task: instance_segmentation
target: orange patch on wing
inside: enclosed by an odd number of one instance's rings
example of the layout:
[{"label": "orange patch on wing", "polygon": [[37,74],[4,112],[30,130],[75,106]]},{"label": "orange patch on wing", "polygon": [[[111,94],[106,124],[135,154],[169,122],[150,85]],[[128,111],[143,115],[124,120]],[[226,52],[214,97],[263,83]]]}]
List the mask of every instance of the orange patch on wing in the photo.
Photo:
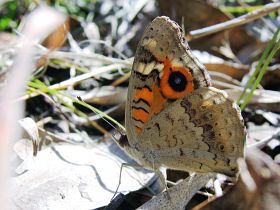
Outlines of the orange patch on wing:
[{"label": "orange patch on wing", "polygon": [[[163,73],[159,86],[155,83],[151,88],[151,91],[149,88],[145,87],[136,90],[133,98],[136,102],[141,99],[145,101],[149,105],[150,109],[146,111],[142,109],[132,108],[132,116],[134,120],[138,120],[142,122],[141,127],[135,126],[135,131],[137,135],[141,134],[145,125],[150,119],[154,115],[160,113],[165,107],[168,99],[176,99],[182,97],[186,95],[194,90],[193,77],[188,68],[181,67],[177,66],[172,66],[172,62],[168,59],[160,59],[159,56],[156,56],[158,60],[164,64]],[[182,91],[177,91],[172,88],[169,83],[169,78],[172,72],[179,72],[185,77],[186,81],[186,85]]]},{"label": "orange patch on wing", "polygon": [[[187,68],[172,66],[172,64],[169,59],[165,59],[164,62],[163,75],[161,80],[160,83],[161,90],[165,97],[166,97],[170,99],[176,99],[182,97],[186,95],[194,90],[193,80],[193,76],[192,75]],[[172,72],[180,72],[185,77],[187,82],[186,86],[183,91],[177,91],[173,90],[169,83],[169,77]]]},{"label": "orange patch on wing", "polygon": [[149,119],[149,113],[148,113],[142,109],[138,109],[134,108],[132,110],[132,116],[135,120],[139,120],[144,123],[148,121]]},{"label": "orange patch on wing", "polygon": [[143,88],[138,90],[137,89],[134,97],[134,101],[135,99],[136,101],[140,99],[142,99],[148,103],[150,105],[152,104],[153,98],[153,92],[151,91],[146,87]]},{"label": "orange patch on wing", "polygon": [[[133,119],[138,120],[139,120],[143,123],[141,127],[135,126],[135,131],[137,135],[140,135],[142,132],[143,128],[145,125],[154,114],[157,114],[163,110],[165,106],[165,104],[167,100],[168,99],[164,98],[159,87],[155,84],[154,84],[152,88],[152,91],[148,93],[154,95],[151,98],[152,101],[149,100],[150,108],[149,113],[141,109],[132,108],[132,115]],[[142,93],[146,92],[147,91],[143,91]],[[141,94],[139,91],[139,95]],[[133,98],[136,99],[136,98],[137,97]],[[144,97],[139,97],[142,98]]]},{"label": "orange patch on wing", "polygon": [[155,84],[154,84],[152,89],[154,97],[153,96],[153,101],[151,105],[151,114],[156,114],[160,112],[164,109],[164,106],[167,100],[168,99],[164,98],[159,87]]}]

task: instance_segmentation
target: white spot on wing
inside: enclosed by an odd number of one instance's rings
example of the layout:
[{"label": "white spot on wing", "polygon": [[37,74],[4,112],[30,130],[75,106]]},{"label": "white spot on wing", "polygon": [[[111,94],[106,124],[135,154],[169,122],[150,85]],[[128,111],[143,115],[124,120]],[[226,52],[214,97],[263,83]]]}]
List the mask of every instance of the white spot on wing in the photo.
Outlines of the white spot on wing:
[{"label": "white spot on wing", "polygon": [[143,73],[145,66],[145,64],[143,63],[139,63],[136,70],[138,72]]},{"label": "white spot on wing", "polygon": [[153,69],[154,69],[155,64],[154,60],[153,62],[146,64],[146,66],[144,70],[143,74],[146,75],[150,74]]},{"label": "white spot on wing", "polygon": [[163,74],[163,72],[164,64],[160,63],[157,63],[154,68],[155,70],[156,68],[159,73],[159,77],[162,78]]},{"label": "white spot on wing", "polygon": [[171,62],[172,66],[175,67],[183,67],[184,66],[182,62],[182,60],[181,62],[178,58],[174,58]]},{"label": "white spot on wing", "polygon": [[157,69],[160,73],[163,69],[164,67],[164,64],[162,63],[157,63],[154,68],[155,69]]},{"label": "white spot on wing", "polygon": [[147,39],[143,39],[143,46],[149,50],[153,50],[156,46],[157,45],[157,41],[151,38]]}]

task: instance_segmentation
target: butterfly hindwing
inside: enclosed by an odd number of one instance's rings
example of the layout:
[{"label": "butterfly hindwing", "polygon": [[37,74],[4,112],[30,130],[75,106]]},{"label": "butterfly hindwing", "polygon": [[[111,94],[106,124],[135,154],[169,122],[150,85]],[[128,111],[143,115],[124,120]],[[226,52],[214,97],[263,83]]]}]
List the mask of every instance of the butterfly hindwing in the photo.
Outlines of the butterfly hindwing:
[{"label": "butterfly hindwing", "polygon": [[148,122],[138,142],[145,141],[145,145],[141,145],[147,153],[152,153],[153,161],[155,165],[164,165],[169,168],[178,169],[185,169],[189,171],[203,172],[212,171],[232,175],[237,172],[237,166],[236,161],[238,157],[243,157],[243,148],[245,137],[245,128],[243,124],[242,118],[240,113],[232,101],[228,99],[226,95],[221,91],[211,87],[205,87],[191,93],[183,98],[179,99]]}]

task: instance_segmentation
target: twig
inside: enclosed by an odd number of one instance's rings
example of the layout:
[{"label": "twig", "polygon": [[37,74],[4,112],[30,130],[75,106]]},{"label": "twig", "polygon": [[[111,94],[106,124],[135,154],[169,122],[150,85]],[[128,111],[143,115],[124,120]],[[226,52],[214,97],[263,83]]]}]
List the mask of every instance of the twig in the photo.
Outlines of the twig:
[{"label": "twig", "polygon": [[[98,75],[110,71],[119,67],[124,67],[121,65],[117,65],[113,64],[111,65],[98,68],[97,68],[93,71],[86,73],[70,79],[64,81],[60,83],[49,86],[48,88],[54,90],[59,90],[64,89],[68,87],[77,85],[78,84],[82,81],[84,80]],[[17,101],[24,100],[37,96],[38,96],[38,93],[34,93],[30,94],[27,94],[17,99]]]},{"label": "twig", "polygon": [[262,149],[267,143],[273,139],[275,139],[279,138],[280,134],[280,129],[277,129],[275,133],[274,131],[274,134],[269,137],[263,139],[255,143],[248,145],[248,148],[257,148]]},{"label": "twig", "polygon": [[[38,127],[39,135],[43,140],[41,141],[46,141],[43,143],[47,145],[48,145],[48,141],[47,143],[46,140],[47,140],[54,143],[58,144],[59,143],[64,143],[74,145],[72,144],[77,145],[82,145],[85,143],[81,142],[82,143],[72,141],[58,135],[44,129],[45,128]],[[42,142],[41,144],[43,144]]]},{"label": "twig", "polygon": [[243,182],[246,186],[249,192],[252,192],[256,190],[257,188],[256,184],[250,173],[246,163],[244,159],[240,158],[238,158],[237,161],[238,165],[240,169],[240,176]]},{"label": "twig", "polygon": [[127,56],[122,53],[114,47],[110,45],[111,44],[107,41],[101,40],[84,40],[80,42],[79,41],[79,46],[80,46],[86,43],[95,44],[101,44],[105,45],[105,46],[113,51],[119,56],[124,59],[127,59]]},{"label": "twig", "polygon": [[141,1],[137,1],[135,2],[135,6],[132,7],[130,11],[128,11],[127,18],[130,23],[137,15],[141,10],[141,9],[145,7],[149,2],[148,0],[143,0]]},{"label": "twig", "polygon": [[79,58],[82,59],[86,59],[94,61],[100,61],[104,63],[105,64],[112,64],[112,63],[116,64],[120,64],[124,65],[128,68],[131,68],[132,65],[130,61],[126,60],[119,59],[115,58],[107,57],[100,54],[97,54],[93,53],[89,54],[73,52],[72,52],[53,51],[48,54],[48,58],[59,59],[75,59]]},{"label": "twig", "polygon": [[114,81],[111,85],[115,87],[122,83],[130,78],[131,75],[131,71],[127,73],[118,79]]},{"label": "twig", "polygon": [[134,38],[136,33],[140,30],[142,26],[141,22],[140,22],[136,24],[131,28],[131,29],[118,40],[114,47],[119,50],[124,48],[125,44],[129,42],[132,38]]},{"label": "twig", "polygon": [[239,86],[242,84],[237,80],[230,76],[226,74],[221,72],[211,71],[208,73],[212,76],[211,77],[215,76],[213,77],[219,77],[230,82],[231,82],[236,85]]},{"label": "twig", "polygon": [[216,80],[213,79],[212,82],[214,85],[224,87],[224,88],[237,89],[241,91],[243,90],[243,87],[238,86],[233,84],[231,84],[224,82]]},{"label": "twig", "polygon": [[277,11],[280,7],[280,3],[272,3],[266,5],[262,8],[241,16],[222,23],[196,30],[192,31],[191,30],[187,36],[187,40],[189,41],[195,39],[212,34],[219,32],[238,26],[248,23],[264,16],[272,12]]}]

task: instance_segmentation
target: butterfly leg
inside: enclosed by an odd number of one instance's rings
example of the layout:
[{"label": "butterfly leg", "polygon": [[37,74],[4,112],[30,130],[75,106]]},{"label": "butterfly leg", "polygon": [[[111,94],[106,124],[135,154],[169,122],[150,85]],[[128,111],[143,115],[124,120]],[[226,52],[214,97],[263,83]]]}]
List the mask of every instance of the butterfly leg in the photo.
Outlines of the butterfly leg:
[{"label": "butterfly leg", "polygon": [[120,171],[118,184],[116,189],[110,201],[111,203],[112,201],[115,197],[118,191],[121,184],[121,179],[123,167],[125,166],[125,163],[122,163],[121,166]]},{"label": "butterfly leg", "polygon": [[[144,167],[136,163],[122,163],[121,166],[119,175],[119,179],[118,184],[113,196],[112,197],[110,202],[114,199],[118,192],[119,188],[121,184],[122,176],[123,168],[126,167],[131,167],[135,169],[144,169]],[[145,186],[145,185],[139,182],[144,188]],[[153,192],[150,188],[151,192],[151,193],[155,194],[157,193]],[[162,173],[163,179],[164,181],[165,179],[163,175]],[[159,172],[161,173],[160,170]]]},{"label": "butterfly leg", "polygon": [[112,201],[118,192],[120,185],[121,185],[122,173],[124,167],[128,167],[139,168],[143,168],[143,167],[136,163],[135,164],[129,163],[122,163],[121,166],[120,171],[118,184],[113,196],[112,195],[111,201]]}]

